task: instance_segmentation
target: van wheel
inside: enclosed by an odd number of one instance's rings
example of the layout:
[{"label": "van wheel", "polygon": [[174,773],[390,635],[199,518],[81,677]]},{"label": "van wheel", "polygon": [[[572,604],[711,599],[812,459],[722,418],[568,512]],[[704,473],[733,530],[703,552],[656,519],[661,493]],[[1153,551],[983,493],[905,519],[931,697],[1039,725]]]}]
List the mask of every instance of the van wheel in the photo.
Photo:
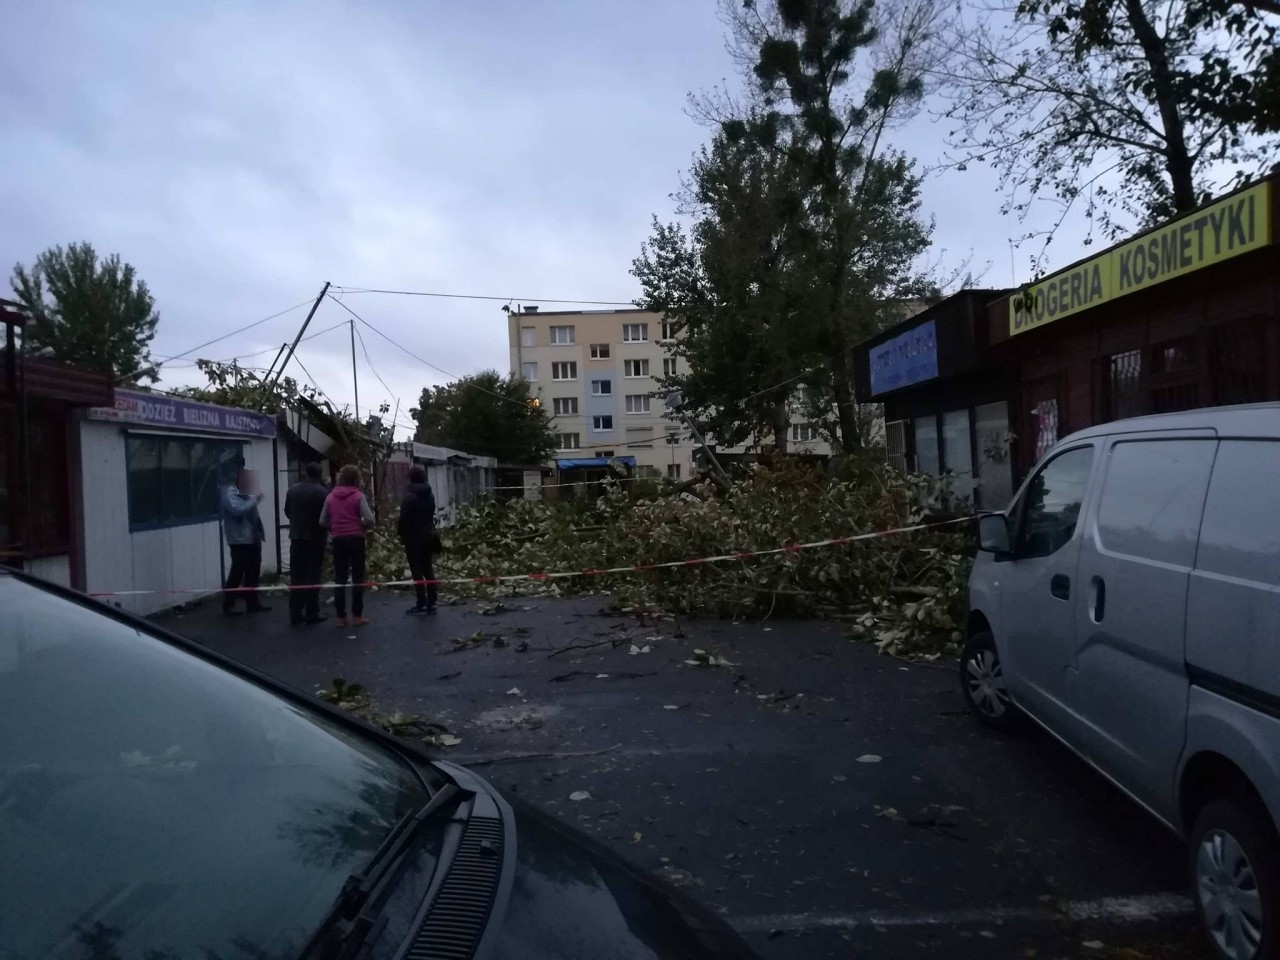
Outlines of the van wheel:
[{"label": "van wheel", "polygon": [[1190,838],[1189,858],[1196,910],[1215,956],[1224,960],[1276,960],[1280,955],[1277,926],[1280,921],[1280,847],[1266,811],[1225,798],[1208,803],[1197,816]]},{"label": "van wheel", "polygon": [[1021,719],[1008,693],[1001,662],[992,635],[985,630],[971,636],[963,649],[960,666],[962,690],[966,701],[971,710],[986,723],[998,729],[1007,730],[1015,728]]}]

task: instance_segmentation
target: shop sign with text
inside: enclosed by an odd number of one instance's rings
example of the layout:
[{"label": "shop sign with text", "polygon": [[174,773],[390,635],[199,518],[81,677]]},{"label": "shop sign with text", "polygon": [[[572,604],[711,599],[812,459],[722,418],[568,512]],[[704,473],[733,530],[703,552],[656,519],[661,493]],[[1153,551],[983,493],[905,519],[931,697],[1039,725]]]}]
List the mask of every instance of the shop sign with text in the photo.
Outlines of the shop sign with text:
[{"label": "shop sign with text", "polygon": [[1112,300],[1265,246],[1271,242],[1271,182],[1264,182],[1170,223],[1034,285],[1009,298],[1009,334],[1013,336]]}]

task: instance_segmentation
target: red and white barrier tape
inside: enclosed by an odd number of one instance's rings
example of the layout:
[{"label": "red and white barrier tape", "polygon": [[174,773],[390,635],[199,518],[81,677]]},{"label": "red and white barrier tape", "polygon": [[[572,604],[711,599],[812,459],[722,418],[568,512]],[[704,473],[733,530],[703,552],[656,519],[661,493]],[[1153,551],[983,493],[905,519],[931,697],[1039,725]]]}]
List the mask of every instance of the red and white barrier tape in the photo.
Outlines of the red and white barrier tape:
[{"label": "red and white barrier tape", "polygon": [[[394,588],[433,584],[439,585],[494,584],[638,573],[794,553],[817,548],[837,546],[944,527],[971,521],[970,516],[939,522],[913,525],[868,533],[838,537],[762,550],[732,553],[684,560],[622,566],[611,568],[422,580],[367,581],[359,585],[365,588]],[[202,594],[270,592],[293,590],[330,590],[352,584],[327,583],[315,585],[296,586],[284,584],[226,589],[218,588],[141,590],[93,592],[88,595],[95,597],[118,597],[163,594]]]}]

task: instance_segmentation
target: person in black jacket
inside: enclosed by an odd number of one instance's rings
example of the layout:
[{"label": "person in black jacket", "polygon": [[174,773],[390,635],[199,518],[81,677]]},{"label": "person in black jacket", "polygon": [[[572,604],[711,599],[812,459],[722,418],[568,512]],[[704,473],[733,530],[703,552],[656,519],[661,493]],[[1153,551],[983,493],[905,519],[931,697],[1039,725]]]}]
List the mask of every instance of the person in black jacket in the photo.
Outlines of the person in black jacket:
[{"label": "person in black jacket", "polygon": [[437,600],[437,586],[434,582],[426,583],[421,581],[434,581],[433,558],[433,547],[435,539],[435,500],[424,468],[415,465],[408,471],[409,488],[401,504],[398,522],[398,533],[404,547],[415,586],[417,603],[406,612],[412,615],[431,614],[435,612]]},{"label": "person in black jacket", "polygon": [[305,479],[291,486],[286,493],[284,512],[289,520],[290,540],[290,584],[289,603],[290,623],[295,625],[303,623],[317,624],[328,618],[319,612],[320,585],[326,544],[326,532],[319,521],[328,491],[322,482],[322,471],[319,463],[308,463],[304,469]]}]

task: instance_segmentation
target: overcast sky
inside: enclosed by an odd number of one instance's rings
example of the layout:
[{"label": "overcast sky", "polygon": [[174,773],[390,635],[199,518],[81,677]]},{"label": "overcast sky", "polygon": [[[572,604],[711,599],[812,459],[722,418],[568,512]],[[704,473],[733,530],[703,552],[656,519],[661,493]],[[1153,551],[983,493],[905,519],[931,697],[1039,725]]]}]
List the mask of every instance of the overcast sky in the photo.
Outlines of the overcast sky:
[{"label": "overcast sky", "polygon": [[[439,0],[279,3],[10,1],[4,5],[7,56],[0,62],[0,214],[0,267],[29,262],[47,246],[85,240],[132,263],[150,286],[162,316],[152,354],[162,359],[315,296],[322,283],[508,297],[630,301],[639,292],[628,266],[649,232],[651,214],[672,215],[670,194],[706,132],[685,115],[686,96],[732,75],[714,0],[547,0],[493,0],[467,5]],[[506,326],[500,302],[347,293],[344,302],[405,347],[454,375],[507,366]],[[926,184],[926,212],[936,220],[934,258],[952,269],[969,256],[983,286],[1006,286],[1013,278],[1009,238],[1023,229],[1001,217],[994,175],[980,170],[936,175]],[[423,386],[448,380],[365,329],[364,339],[382,387],[360,352],[360,410],[400,398],[402,425]],[[343,326],[301,345],[297,358],[338,405],[353,401],[349,335]],[[197,354],[265,366],[306,315],[301,308]],[[898,146],[930,166],[942,153],[940,127],[924,116],[898,137]],[[320,332],[348,318],[340,306],[325,302],[309,330]],[[1058,266],[1086,252],[1067,234],[1056,242]],[[199,382],[181,360],[166,369],[163,384]]]}]

